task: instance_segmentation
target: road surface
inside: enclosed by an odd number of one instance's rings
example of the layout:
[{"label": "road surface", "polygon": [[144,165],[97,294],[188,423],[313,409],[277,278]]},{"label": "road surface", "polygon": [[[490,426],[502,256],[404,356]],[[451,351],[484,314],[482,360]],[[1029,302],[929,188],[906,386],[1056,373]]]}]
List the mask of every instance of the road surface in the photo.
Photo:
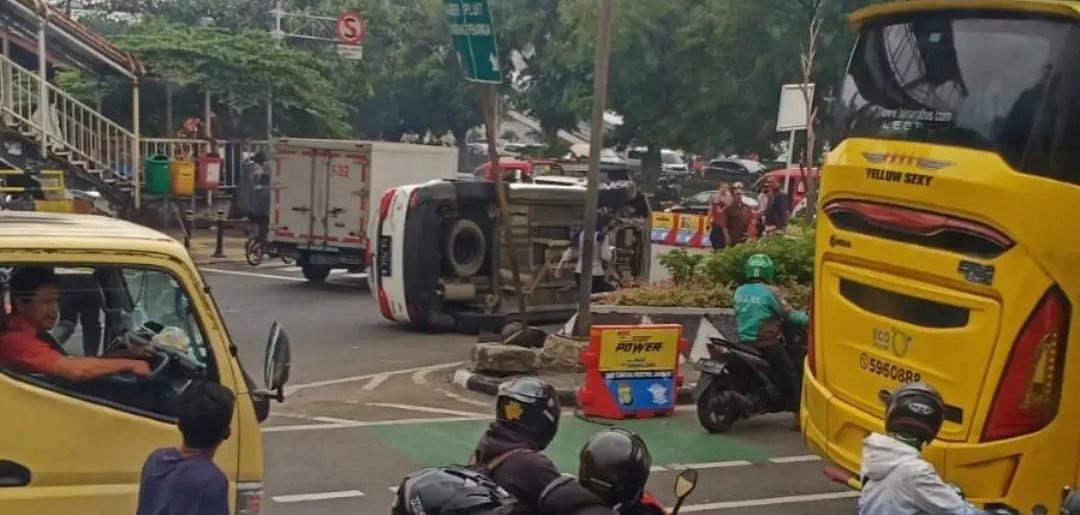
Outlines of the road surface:
[{"label": "road surface", "polygon": [[[280,321],[290,336],[294,362],[287,400],[276,407],[264,427],[266,514],[275,515],[387,514],[394,488],[405,474],[420,467],[465,461],[489,419],[492,399],[448,384],[447,377],[466,358],[475,338],[466,335],[421,333],[383,322],[361,276],[334,273],[325,285],[307,284],[297,268],[273,263],[258,268],[224,264],[203,268],[246,364],[257,369],[271,322]],[[654,468],[649,489],[670,504],[673,476],[687,464],[702,471],[699,486],[684,509],[686,513],[729,514],[854,513],[853,494],[825,480],[821,474],[822,463],[805,449],[798,432],[790,430],[790,416],[765,417],[740,424],[729,435],[708,435],[698,426],[693,409],[687,405],[670,418],[619,423],[643,435],[653,456]],[[558,436],[547,453],[564,472],[574,473],[580,444],[601,425],[577,418],[567,409]]]}]

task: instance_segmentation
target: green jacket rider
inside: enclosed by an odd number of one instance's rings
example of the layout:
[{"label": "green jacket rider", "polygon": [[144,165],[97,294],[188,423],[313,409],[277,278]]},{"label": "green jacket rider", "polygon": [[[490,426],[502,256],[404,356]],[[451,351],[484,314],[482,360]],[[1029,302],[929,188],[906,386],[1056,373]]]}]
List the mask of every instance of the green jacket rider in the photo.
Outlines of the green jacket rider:
[{"label": "green jacket rider", "polygon": [[808,315],[803,311],[793,309],[784,298],[782,292],[773,284],[775,272],[771,258],[764,254],[757,254],[749,257],[745,265],[745,277],[747,282],[737,288],[734,295],[735,317],[740,341],[745,344],[761,342],[774,342],[779,340],[781,335],[781,325],[786,321],[805,328],[809,321]]}]

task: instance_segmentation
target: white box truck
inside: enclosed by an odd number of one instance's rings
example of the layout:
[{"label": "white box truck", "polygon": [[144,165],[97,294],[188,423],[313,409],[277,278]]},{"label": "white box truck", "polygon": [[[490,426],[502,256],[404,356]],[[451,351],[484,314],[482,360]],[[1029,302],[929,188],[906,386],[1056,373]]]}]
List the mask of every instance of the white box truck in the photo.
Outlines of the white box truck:
[{"label": "white box truck", "polygon": [[365,268],[369,242],[367,232],[368,223],[384,191],[398,186],[456,177],[458,149],[421,145],[365,141],[331,140],[285,138],[273,140],[269,157],[272,186],[269,241],[280,254],[294,258],[309,281],[323,281],[333,268],[345,268],[358,273]]}]

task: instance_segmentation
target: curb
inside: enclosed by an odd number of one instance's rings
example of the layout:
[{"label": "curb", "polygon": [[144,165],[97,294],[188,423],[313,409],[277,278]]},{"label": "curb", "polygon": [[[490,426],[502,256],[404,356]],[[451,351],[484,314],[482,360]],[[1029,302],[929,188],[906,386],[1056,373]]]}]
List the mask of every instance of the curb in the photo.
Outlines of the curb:
[{"label": "curb", "polygon": [[[486,395],[496,396],[501,383],[511,378],[499,378],[477,373],[464,369],[456,369],[452,376],[450,382],[465,389]],[[560,404],[564,407],[578,407],[576,389],[556,389]],[[695,404],[692,394],[692,389],[685,387],[680,387],[676,396],[676,405]]]}]

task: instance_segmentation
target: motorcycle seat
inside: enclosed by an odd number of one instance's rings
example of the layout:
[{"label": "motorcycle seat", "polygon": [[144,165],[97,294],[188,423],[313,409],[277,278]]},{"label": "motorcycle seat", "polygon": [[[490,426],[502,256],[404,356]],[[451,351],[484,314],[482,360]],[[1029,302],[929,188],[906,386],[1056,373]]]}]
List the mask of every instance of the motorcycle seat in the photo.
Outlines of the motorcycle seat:
[{"label": "motorcycle seat", "polygon": [[737,343],[734,343],[722,338],[710,338],[711,344],[728,348],[732,350],[746,352],[755,356],[764,358],[764,356],[760,350],[756,346]]}]

